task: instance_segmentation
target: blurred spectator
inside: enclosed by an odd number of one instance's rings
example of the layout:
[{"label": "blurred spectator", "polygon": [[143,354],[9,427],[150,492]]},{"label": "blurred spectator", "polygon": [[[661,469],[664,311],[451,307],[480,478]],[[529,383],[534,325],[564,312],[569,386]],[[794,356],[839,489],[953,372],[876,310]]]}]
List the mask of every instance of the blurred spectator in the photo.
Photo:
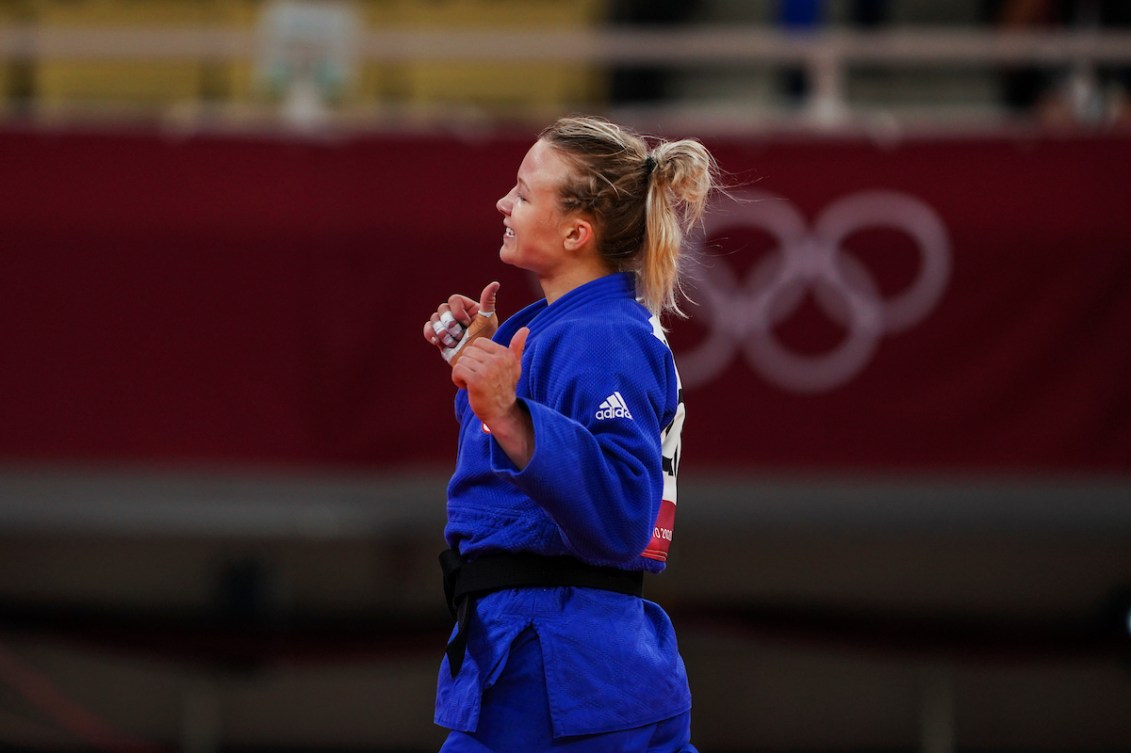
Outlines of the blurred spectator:
[{"label": "blurred spectator", "polygon": [[[1044,123],[1094,123],[1106,120],[1126,120],[1128,116],[1127,98],[1131,88],[1131,69],[1127,66],[1094,68],[1085,65],[1052,67],[1033,64],[1005,67],[1001,73],[1001,101],[1014,114],[1032,115]],[[1056,29],[1131,28],[1131,4],[1125,0],[989,0],[983,4],[986,17],[1002,31],[1032,31]]]},{"label": "blurred spectator", "polygon": [[[780,0],[777,10],[777,24],[786,34],[801,35],[815,33],[825,22],[825,10],[823,0]],[[811,85],[807,71],[802,67],[790,66],[781,72],[781,92],[791,104],[802,104],[808,95]]]},{"label": "blurred spectator", "polygon": [[[777,23],[785,32],[799,34],[813,33],[828,22],[828,8],[824,0],[779,0],[777,11]],[[878,30],[890,21],[890,0],[852,0],[847,7],[847,21],[850,26],[864,30]],[[790,67],[783,71],[781,81],[782,92],[791,103],[799,104],[805,101],[811,87],[807,73],[804,68]]]},{"label": "blurred spectator", "polygon": [[[611,0],[609,4],[610,21],[611,25],[636,26],[675,26],[687,23],[701,4],[701,0]],[[610,75],[610,99],[615,104],[653,103],[663,101],[671,95],[670,84],[672,73],[671,68],[644,66],[619,66],[613,68]]]}]

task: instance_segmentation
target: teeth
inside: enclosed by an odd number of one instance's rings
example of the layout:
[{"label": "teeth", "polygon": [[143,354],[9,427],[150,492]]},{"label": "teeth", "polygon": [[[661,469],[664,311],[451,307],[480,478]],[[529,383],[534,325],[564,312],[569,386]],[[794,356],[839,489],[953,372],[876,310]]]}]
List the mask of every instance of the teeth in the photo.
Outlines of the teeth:
[{"label": "teeth", "polygon": [[515,234],[512,228],[508,227],[507,226],[504,233],[505,237],[514,237]]}]

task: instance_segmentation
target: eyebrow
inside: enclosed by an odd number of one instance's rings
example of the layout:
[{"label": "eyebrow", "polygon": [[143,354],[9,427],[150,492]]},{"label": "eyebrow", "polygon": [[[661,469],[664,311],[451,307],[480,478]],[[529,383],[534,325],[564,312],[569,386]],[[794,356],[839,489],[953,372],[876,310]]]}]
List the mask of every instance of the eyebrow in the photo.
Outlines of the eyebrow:
[{"label": "eyebrow", "polygon": [[527,184],[525,180],[524,181],[521,177],[517,177],[517,183],[521,185],[522,187],[528,191],[529,191],[529,184]]}]

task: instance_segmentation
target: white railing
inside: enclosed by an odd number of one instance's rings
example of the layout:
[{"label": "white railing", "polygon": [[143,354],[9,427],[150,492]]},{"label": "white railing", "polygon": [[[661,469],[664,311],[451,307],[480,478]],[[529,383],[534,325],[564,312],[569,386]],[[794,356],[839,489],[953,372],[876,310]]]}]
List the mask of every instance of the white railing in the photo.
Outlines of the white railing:
[{"label": "white railing", "polygon": [[[807,112],[834,119],[848,110],[844,85],[846,71],[854,65],[889,67],[994,66],[1027,63],[1051,66],[1070,66],[1086,74],[1099,65],[1131,65],[1131,33],[1094,30],[1051,32],[998,32],[980,29],[907,29],[878,32],[832,31],[795,36],[766,28],[696,27],[674,30],[611,28],[556,31],[545,30],[395,29],[358,31],[350,44],[357,59],[380,63],[537,61],[597,65],[641,65],[677,68],[692,65],[800,66],[807,69],[812,86]],[[263,46],[258,31],[215,27],[147,28],[45,28],[33,26],[0,27],[0,61],[156,60],[253,61]]]},{"label": "white railing", "polygon": [[[1026,32],[1001,33],[976,29],[873,32],[836,31],[795,36],[762,28],[690,27],[682,30],[622,29],[550,31],[442,29],[420,30],[375,30],[359,33],[361,55],[366,59],[379,62],[432,61],[501,61],[526,60],[680,66],[692,63],[714,63],[903,64],[969,64],[1035,62],[1053,64],[1085,59],[1095,63],[1131,63],[1131,33],[1106,31]],[[255,55],[259,36],[257,31],[211,27],[158,27],[76,28],[9,26],[0,28],[0,59],[179,59],[238,60]]]}]

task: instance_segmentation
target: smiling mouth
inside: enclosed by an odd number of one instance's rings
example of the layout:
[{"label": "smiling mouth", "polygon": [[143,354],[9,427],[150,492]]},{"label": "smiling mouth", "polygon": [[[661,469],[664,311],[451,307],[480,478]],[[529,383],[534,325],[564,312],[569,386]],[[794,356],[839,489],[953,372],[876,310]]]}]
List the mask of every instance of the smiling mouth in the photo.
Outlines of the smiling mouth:
[{"label": "smiling mouth", "polygon": [[515,234],[512,228],[506,226],[504,233],[504,238],[514,238]]}]

